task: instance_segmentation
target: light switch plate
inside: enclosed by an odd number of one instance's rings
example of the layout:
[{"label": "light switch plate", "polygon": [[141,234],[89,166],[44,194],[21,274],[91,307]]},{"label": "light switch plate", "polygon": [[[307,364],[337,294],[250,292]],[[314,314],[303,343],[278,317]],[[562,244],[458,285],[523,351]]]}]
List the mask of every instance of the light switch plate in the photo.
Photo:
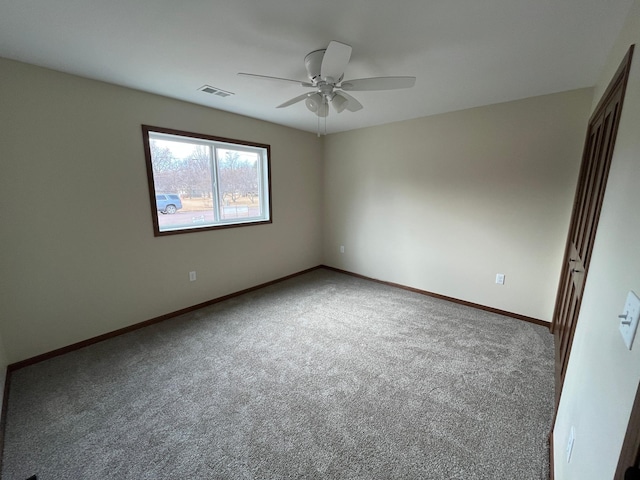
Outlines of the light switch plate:
[{"label": "light switch plate", "polygon": [[634,292],[629,291],[622,315],[619,317],[620,321],[619,328],[625,344],[629,350],[631,350],[638,325],[640,314],[640,300]]}]

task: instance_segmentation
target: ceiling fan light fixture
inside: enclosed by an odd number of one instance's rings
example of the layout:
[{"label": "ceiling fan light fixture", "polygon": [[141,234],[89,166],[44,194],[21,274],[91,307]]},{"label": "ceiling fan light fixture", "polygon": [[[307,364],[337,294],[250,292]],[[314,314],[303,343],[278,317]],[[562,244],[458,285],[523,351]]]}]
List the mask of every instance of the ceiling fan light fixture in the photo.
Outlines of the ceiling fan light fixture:
[{"label": "ceiling fan light fixture", "polygon": [[305,100],[305,104],[308,109],[315,114],[320,117],[326,117],[329,111],[328,104],[324,97],[319,93],[315,93],[308,96]]},{"label": "ceiling fan light fixture", "polygon": [[320,108],[323,104],[323,98],[319,93],[315,93],[308,96],[305,100],[305,105],[311,112],[318,113]]},{"label": "ceiling fan light fixture", "polygon": [[348,100],[342,96],[338,94],[336,94],[331,101],[332,106],[333,106],[337,113],[342,113],[340,112],[344,111],[347,106],[348,102]]},{"label": "ceiling fan light fixture", "polygon": [[319,106],[317,113],[316,111],[316,114],[320,117],[327,117],[329,112],[329,107],[328,103],[324,102]]}]

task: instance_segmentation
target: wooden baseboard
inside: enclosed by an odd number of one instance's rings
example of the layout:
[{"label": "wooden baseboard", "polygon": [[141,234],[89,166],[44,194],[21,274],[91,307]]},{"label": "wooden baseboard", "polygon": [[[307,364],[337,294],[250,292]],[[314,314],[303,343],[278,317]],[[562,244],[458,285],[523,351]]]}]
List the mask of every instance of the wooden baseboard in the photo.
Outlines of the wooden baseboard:
[{"label": "wooden baseboard", "polygon": [[7,379],[11,372],[42,361],[77,350],[96,343],[181,315],[272,285],[321,268],[330,270],[375,282],[425,295],[482,310],[511,317],[539,325],[550,327],[549,322],[518,314],[494,308],[415,288],[391,282],[381,280],[325,265],[320,265],[239,291],[156,317],[79,342],[8,365],[7,370]]},{"label": "wooden baseboard", "polygon": [[272,285],[304,274],[321,268],[321,266],[317,266],[264,283],[226,295],[150,319],[79,342],[11,364],[7,368],[7,375],[11,372],[42,361],[77,350],[117,336],[149,326],[217,303]]},{"label": "wooden baseboard", "polygon": [[390,286],[399,288],[432,297],[448,301],[462,305],[498,314],[507,316],[545,327],[550,328],[550,322],[545,321],[531,317],[494,308],[471,302],[411,287],[391,282],[380,280],[330,266],[322,265],[321,267],[330,270],[379,283]]}]

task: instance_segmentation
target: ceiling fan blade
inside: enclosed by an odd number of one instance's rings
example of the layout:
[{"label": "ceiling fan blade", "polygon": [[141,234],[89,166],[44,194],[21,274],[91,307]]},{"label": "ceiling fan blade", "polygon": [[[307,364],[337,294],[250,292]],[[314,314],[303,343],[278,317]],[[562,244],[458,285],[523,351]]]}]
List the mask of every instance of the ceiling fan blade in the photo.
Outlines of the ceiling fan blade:
[{"label": "ceiling fan blade", "polygon": [[284,108],[299,102],[307,98],[310,94],[305,93],[289,100],[276,107],[277,108]]},{"label": "ceiling fan blade", "polygon": [[321,66],[321,78],[326,80],[328,78],[333,79],[333,83],[338,82],[342,77],[350,59],[352,48],[351,46],[335,41],[331,41],[324,54]]},{"label": "ceiling fan blade", "polygon": [[404,76],[402,77],[377,77],[349,80],[342,82],[339,88],[348,91],[364,91],[387,90],[410,88],[414,86],[416,79],[415,77],[410,77]]},{"label": "ceiling fan blade", "polygon": [[292,83],[305,87],[313,87],[312,83],[296,80],[269,76],[246,73],[240,72],[238,75],[250,78],[283,82]]},{"label": "ceiling fan blade", "polygon": [[346,99],[348,102],[346,106],[346,109],[351,112],[355,112],[362,109],[363,105],[356,99],[352,96],[346,93],[347,92],[335,91],[336,95],[340,96]]}]

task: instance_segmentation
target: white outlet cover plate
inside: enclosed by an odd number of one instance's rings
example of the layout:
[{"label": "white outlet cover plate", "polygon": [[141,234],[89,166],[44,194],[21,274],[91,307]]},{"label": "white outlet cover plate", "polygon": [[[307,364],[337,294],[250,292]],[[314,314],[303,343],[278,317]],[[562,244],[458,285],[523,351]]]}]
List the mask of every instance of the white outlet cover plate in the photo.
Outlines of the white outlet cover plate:
[{"label": "white outlet cover plate", "polygon": [[629,291],[624,308],[623,313],[627,315],[626,320],[630,320],[630,324],[623,324],[621,319],[619,330],[628,349],[631,350],[638,325],[640,316],[640,299],[633,291]]}]

